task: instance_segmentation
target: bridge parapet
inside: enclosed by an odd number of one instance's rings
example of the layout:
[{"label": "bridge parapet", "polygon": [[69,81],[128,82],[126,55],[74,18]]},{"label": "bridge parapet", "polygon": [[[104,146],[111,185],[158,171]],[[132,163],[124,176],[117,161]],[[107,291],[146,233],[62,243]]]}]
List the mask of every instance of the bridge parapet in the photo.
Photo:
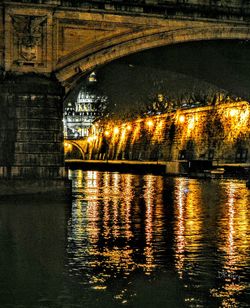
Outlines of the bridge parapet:
[{"label": "bridge parapet", "polygon": [[20,0],[10,1],[0,0],[0,38],[2,38],[0,45],[0,64],[4,71],[23,73],[33,72],[43,74],[55,73],[60,82],[69,89],[81,76],[114,59],[147,49],[169,44],[204,39],[249,39],[250,1],[233,1],[191,0],[182,2],[176,1],[150,0],[120,1],[80,0],[76,1],[64,0]]},{"label": "bridge parapet", "polygon": [[233,0],[229,1],[225,0],[186,0],[181,2],[178,0],[135,0],[131,1],[127,0],[84,0],[6,0],[8,1],[2,0],[0,2],[9,3],[13,2],[17,3],[21,3],[45,5],[50,5],[65,8],[74,8],[98,11],[117,12],[127,14],[151,14],[162,15],[169,18],[172,16],[181,18],[185,17],[216,18],[221,18],[222,16],[226,19],[239,18],[240,15],[242,19],[250,15],[250,1],[246,0]]}]

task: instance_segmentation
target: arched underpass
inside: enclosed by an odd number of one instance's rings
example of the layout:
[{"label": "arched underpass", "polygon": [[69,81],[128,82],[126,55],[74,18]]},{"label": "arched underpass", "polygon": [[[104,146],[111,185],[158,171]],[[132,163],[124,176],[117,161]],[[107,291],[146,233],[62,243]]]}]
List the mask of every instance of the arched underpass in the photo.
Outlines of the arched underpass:
[{"label": "arched underpass", "polygon": [[62,124],[62,102],[64,90],[70,91],[85,74],[102,65],[124,56],[144,50],[169,44],[199,40],[226,39],[239,39],[246,40],[250,38],[249,24],[248,19],[249,14],[246,5],[235,3],[236,9],[214,6],[210,8],[216,13],[212,16],[201,13],[199,5],[191,5],[193,10],[187,10],[182,6],[174,4],[172,9],[176,9],[168,17],[165,10],[157,14],[152,14],[142,9],[140,14],[135,10],[125,12],[118,9],[91,10],[87,11],[81,7],[74,8],[66,7],[64,2],[53,3],[49,1],[37,2],[16,1],[1,3],[1,25],[0,30],[3,40],[0,49],[1,80],[0,89],[1,129],[0,148],[5,150],[0,151],[0,174],[4,187],[0,192],[10,194],[12,186],[16,192],[30,191],[31,183],[35,191],[40,191],[42,186],[59,191],[64,185],[64,180],[66,176],[64,166]]}]

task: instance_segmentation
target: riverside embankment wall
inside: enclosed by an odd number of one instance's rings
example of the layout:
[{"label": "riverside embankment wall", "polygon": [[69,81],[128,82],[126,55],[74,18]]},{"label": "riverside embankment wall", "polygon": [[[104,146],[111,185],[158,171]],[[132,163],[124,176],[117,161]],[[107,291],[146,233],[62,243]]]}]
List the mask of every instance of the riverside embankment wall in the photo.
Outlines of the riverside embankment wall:
[{"label": "riverside embankment wall", "polygon": [[80,147],[82,155],[84,159],[110,159],[143,160],[164,161],[168,162],[182,160],[213,160],[222,163],[250,163],[250,147],[250,107],[248,102],[238,102],[232,103],[181,110],[165,114],[139,119],[124,123],[111,121],[102,126],[95,128],[89,138],[85,140],[73,140]]}]

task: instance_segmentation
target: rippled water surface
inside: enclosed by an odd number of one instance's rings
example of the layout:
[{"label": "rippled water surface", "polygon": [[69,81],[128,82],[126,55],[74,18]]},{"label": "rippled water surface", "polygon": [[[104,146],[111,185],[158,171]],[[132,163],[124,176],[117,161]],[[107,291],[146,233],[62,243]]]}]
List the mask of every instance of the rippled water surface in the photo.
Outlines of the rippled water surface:
[{"label": "rippled water surface", "polygon": [[250,191],[246,189],[244,181],[232,180],[219,180],[209,181],[181,178],[168,178],[152,175],[138,175],[76,170],[69,173],[73,183],[73,205],[32,200],[0,201],[0,307],[167,307],[248,307],[250,302],[249,275],[249,246],[250,242],[249,227],[249,217]]}]

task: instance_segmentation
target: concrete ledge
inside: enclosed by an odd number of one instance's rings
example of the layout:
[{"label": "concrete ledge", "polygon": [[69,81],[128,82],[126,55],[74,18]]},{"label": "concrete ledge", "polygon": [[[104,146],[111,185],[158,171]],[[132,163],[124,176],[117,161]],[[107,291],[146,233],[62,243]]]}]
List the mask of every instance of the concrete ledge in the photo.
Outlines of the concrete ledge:
[{"label": "concrete ledge", "polygon": [[168,161],[170,162],[166,162],[166,174],[171,175],[187,175],[188,171],[188,162],[186,161]]},{"label": "concrete ledge", "polygon": [[44,179],[39,180],[37,179],[32,180],[22,179],[0,179],[0,197],[6,196],[29,195],[47,196],[51,199],[67,199],[71,198],[72,188],[71,181],[67,179],[61,179],[63,180],[57,179],[52,180]]},{"label": "concrete ledge", "polygon": [[148,161],[144,161],[112,160],[105,161],[99,160],[65,160],[65,164],[72,169],[92,170],[109,171],[113,171],[129,173],[131,172],[142,173],[165,174],[166,164],[165,162]]},{"label": "concrete ledge", "polygon": [[65,161],[66,166],[72,169],[92,170],[105,171],[114,171],[126,173],[148,173],[165,175],[172,176],[186,176],[194,178],[237,178],[248,179],[250,176],[250,168],[249,164],[237,164],[217,165],[217,167],[214,166],[210,169],[199,169],[189,170],[188,161],[174,161],[170,162],[158,161],[146,161],[112,160],[91,160],[71,159]]}]

